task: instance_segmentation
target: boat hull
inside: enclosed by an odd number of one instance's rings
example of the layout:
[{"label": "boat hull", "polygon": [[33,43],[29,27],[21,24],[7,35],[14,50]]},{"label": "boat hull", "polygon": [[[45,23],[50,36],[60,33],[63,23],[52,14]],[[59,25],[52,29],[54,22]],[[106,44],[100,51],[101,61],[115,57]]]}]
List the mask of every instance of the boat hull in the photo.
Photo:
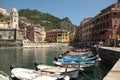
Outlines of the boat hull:
[{"label": "boat hull", "polygon": [[53,74],[51,74],[43,72],[36,71],[31,69],[19,68],[13,68],[11,71],[12,76],[11,74],[11,76],[13,80],[59,80],[63,79],[66,80],[70,80],[69,76],[64,76]]},{"label": "boat hull", "polygon": [[67,66],[65,67],[59,67],[46,65],[37,65],[37,69],[43,72],[47,72],[57,74],[57,73],[62,75],[66,75],[70,77],[70,79],[77,79],[79,75],[79,70],[74,68],[67,68]]},{"label": "boat hull", "polygon": [[[71,68],[78,68],[81,73],[81,71],[84,72],[93,72],[94,70],[95,64],[84,64],[82,65],[74,63],[68,64],[68,67]],[[56,66],[65,67],[63,66],[67,64],[65,63],[59,62],[57,61],[53,61],[53,64]]]}]

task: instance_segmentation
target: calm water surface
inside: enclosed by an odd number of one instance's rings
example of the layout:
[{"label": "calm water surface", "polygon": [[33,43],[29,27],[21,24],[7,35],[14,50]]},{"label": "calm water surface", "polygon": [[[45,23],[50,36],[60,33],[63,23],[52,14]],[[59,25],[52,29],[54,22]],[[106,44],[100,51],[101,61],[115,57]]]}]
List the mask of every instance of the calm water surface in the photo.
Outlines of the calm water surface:
[{"label": "calm water surface", "polygon": [[[55,56],[56,56],[60,53],[64,52],[68,50],[69,50],[71,49],[67,47],[64,47],[60,48],[18,48],[4,49],[0,49],[0,71],[4,71],[6,73],[10,75],[10,65],[14,64],[19,67],[34,69],[34,64],[32,63],[36,62],[43,63],[49,65],[53,65],[52,62],[53,61]],[[79,77],[79,80],[95,80],[95,78],[93,78],[97,76],[97,73],[81,73]],[[96,80],[98,80],[97,78]]]}]

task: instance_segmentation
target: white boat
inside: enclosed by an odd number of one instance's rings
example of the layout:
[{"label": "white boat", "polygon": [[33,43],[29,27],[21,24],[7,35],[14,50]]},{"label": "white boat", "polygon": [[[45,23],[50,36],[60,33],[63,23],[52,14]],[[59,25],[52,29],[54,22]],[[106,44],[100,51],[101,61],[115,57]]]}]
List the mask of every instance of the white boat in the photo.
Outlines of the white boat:
[{"label": "white boat", "polygon": [[56,58],[54,62],[53,60],[53,64],[55,64],[57,66],[65,67],[63,66],[67,64],[69,68],[71,68],[78,67],[80,71],[89,72],[93,72],[97,58],[98,57],[94,56],[95,55],[91,53],[89,54],[82,55],[80,56],[76,55],[72,56],[74,55],[69,56],[67,55],[57,59]]},{"label": "white boat", "polygon": [[9,80],[9,76],[2,71],[0,71],[0,80]]},{"label": "white boat", "polygon": [[89,64],[83,63],[79,64],[72,62],[74,63],[69,63],[69,64],[64,62],[54,61],[53,60],[53,64],[57,65],[55,66],[65,67],[63,66],[67,64],[68,66],[68,68],[77,68],[81,71],[86,72],[93,72],[95,65],[95,63],[91,63]]},{"label": "white boat", "polygon": [[54,74],[58,73],[62,75],[66,75],[70,77],[72,79],[77,79],[79,75],[79,69],[75,68],[67,68],[67,64],[65,67],[63,67],[49,66],[50,65],[38,64],[40,65],[36,65],[37,70],[39,70],[45,72],[54,73]]},{"label": "white boat", "polygon": [[70,80],[69,76],[62,76],[58,74],[53,74],[45,72],[42,72],[30,69],[20,68],[13,68],[11,71],[11,76],[13,80],[15,79],[16,80],[16,79],[19,80],[62,80],[60,79],[66,80]]}]

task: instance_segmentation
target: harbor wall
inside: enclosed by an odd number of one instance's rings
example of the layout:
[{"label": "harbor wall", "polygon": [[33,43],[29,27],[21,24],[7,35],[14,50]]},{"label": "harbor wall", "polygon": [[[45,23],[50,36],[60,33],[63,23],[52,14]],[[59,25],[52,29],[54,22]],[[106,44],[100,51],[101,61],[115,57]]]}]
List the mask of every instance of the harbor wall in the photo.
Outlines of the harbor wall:
[{"label": "harbor wall", "polygon": [[116,64],[120,57],[120,48],[112,47],[104,47],[100,46],[102,47],[94,47],[92,48],[93,52],[95,55],[99,54],[99,56],[101,59],[101,60],[98,66],[99,70],[98,68],[100,75],[101,76],[99,76],[101,80],[103,80],[103,79],[109,72],[115,64]]},{"label": "harbor wall", "polygon": [[19,47],[23,46],[23,44],[22,40],[1,40],[0,43],[0,47]]},{"label": "harbor wall", "polygon": [[30,47],[65,47],[69,46],[69,43],[26,43],[28,44],[23,44],[23,47],[29,48]]}]

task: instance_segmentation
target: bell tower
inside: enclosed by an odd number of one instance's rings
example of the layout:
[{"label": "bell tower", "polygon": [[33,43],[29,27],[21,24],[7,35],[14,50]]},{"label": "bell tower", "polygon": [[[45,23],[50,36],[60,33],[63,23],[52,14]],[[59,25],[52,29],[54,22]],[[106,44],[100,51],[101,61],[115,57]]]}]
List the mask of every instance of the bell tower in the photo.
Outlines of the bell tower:
[{"label": "bell tower", "polygon": [[17,9],[15,7],[13,8],[12,9],[10,13],[10,28],[17,29],[19,29],[18,22],[19,22],[19,18]]}]

